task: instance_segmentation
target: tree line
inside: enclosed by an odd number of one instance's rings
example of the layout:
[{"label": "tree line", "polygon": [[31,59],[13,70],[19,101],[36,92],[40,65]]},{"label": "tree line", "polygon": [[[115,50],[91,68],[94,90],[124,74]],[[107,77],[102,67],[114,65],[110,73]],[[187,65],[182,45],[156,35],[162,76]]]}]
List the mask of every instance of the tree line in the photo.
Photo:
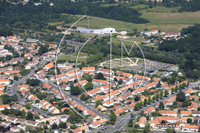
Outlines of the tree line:
[{"label": "tree line", "polygon": [[[200,75],[200,67],[199,69],[200,61],[200,44],[199,46],[200,38],[200,24],[196,24],[193,26],[191,26],[187,28],[183,28],[181,31],[181,35],[186,36],[188,36],[175,41],[177,40],[164,40],[158,47],[159,50],[162,51],[170,53],[174,53],[175,56],[173,57],[175,61],[176,60],[179,59],[178,63],[180,68],[183,69],[187,77],[190,78],[196,79],[200,78],[199,73]],[[180,55],[182,56],[180,60]]]}]

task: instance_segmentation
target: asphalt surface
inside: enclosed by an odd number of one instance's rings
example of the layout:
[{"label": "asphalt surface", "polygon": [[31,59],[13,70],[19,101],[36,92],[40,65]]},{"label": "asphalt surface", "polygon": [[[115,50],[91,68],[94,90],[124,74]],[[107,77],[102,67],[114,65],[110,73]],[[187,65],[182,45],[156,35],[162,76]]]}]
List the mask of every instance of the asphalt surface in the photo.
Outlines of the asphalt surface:
[{"label": "asphalt surface", "polygon": [[[63,93],[69,97],[71,99],[80,105],[87,109],[91,110],[101,117],[105,118],[110,119],[109,117],[101,113],[101,111],[99,111],[94,107],[90,107],[92,106],[87,105],[81,100],[75,96],[71,95],[70,94],[63,91],[61,92]],[[59,90],[58,86],[54,84],[50,81],[48,81],[48,84],[55,88],[55,89]]]},{"label": "asphalt surface", "polygon": [[[22,98],[21,97],[17,92],[17,88],[20,84],[25,83],[26,83],[26,80],[32,76],[33,75],[34,75],[36,70],[38,70],[38,69],[36,66],[34,69],[29,72],[26,76],[24,76],[20,79],[18,81],[14,81],[13,85],[11,86],[13,87],[8,87],[7,90],[8,95],[10,96],[17,95],[18,97],[18,103],[21,105],[26,105],[26,101]],[[43,115],[48,117],[49,116],[48,113],[43,111],[39,109],[34,107],[34,106],[31,105],[31,110],[32,108],[35,112],[39,112]],[[39,63],[38,67],[42,67],[49,61],[51,61],[55,59],[56,58],[53,58],[49,60],[41,60]],[[65,54],[61,54],[57,57],[59,57],[63,55]]]},{"label": "asphalt surface", "polygon": [[[167,96],[168,97],[163,97],[163,99],[159,99],[159,100],[152,103],[151,104],[141,108],[142,109],[135,111],[131,111],[133,112],[129,113],[124,116],[117,119],[118,124],[113,126],[110,125],[108,128],[112,128],[113,129],[103,132],[106,133],[112,133],[116,131],[126,130],[128,130],[124,128],[124,127],[130,119],[131,117],[131,115],[129,114],[133,113],[133,115],[135,115],[142,111],[143,110],[145,110],[150,107],[156,105],[162,101],[164,101],[176,95],[178,92],[175,93]],[[200,82],[200,81],[196,81],[198,82],[190,83],[190,85],[184,89],[181,90],[184,91],[185,91],[191,88],[197,87]],[[102,128],[102,127],[91,131],[90,133],[94,133],[98,131],[103,131],[101,130]],[[164,133],[164,131],[158,131],[152,130],[152,132],[159,133],[163,132]],[[179,133],[187,133],[185,132],[176,132]]]}]

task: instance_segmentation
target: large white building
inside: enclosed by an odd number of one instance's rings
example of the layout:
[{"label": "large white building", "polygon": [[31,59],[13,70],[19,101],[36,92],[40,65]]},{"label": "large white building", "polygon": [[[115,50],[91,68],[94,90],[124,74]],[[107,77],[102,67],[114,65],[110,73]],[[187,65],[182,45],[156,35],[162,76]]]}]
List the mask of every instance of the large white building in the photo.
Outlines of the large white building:
[{"label": "large white building", "polygon": [[105,34],[116,33],[115,28],[106,28],[102,29],[94,30],[94,32],[92,33],[99,34]]}]

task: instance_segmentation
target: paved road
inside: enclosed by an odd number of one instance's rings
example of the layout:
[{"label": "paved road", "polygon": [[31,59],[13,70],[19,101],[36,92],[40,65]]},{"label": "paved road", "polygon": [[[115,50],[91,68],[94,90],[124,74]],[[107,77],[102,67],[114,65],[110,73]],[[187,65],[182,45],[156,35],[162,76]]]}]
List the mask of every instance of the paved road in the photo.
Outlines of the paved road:
[{"label": "paved road", "polygon": [[[116,131],[125,130],[124,126],[125,126],[130,119],[131,117],[129,112],[127,115],[126,113],[126,115],[122,117],[117,119],[118,123],[118,124],[113,127],[112,128],[112,129],[105,132],[106,133],[112,133]],[[141,110],[145,110],[151,106],[157,105],[159,102],[164,101],[167,99],[168,99],[176,95],[178,92],[175,93],[163,98],[164,99],[158,99],[160,100],[153,102],[155,103],[150,103],[152,104],[145,106],[147,107],[144,107],[137,111],[131,112],[135,115],[138,114]],[[184,91],[185,91],[191,88],[196,87],[197,87],[200,82],[200,81],[196,81],[198,82],[190,83],[190,85],[184,89],[181,90]],[[92,133],[93,133],[97,131],[99,131],[102,129],[98,129],[91,132]]]},{"label": "paved road", "polygon": [[[10,86],[7,90],[10,90],[8,91],[7,91],[10,96],[17,95],[18,97],[18,101],[20,105],[25,105],[26,103],[26,101],[22,98],[21,97],[17,92],[17,88],[20,84],[25,83],[28,78],[35,74],[35,71],[39,69],[36,67],[32,70],[25,76],[19,80],[18,81],[14,81],[14,83],[11,88]],[[49,60],[42,60],[40,61],[38,66],[41,67],[43,67],[48,61],[56,59],[54,58],[53,58]],[[40,112],[42,114],[46,116],[47,116],[49,115],[45,112],[39,109],[34,107],[34,106],[31,105],[31,108],[35,110],[36,112]],[[63,56],[65,54],[61,54],[57,57]]]},{"label": "paved road", "polygon": [[[101,111],[99,111],[94,107],[90,107],[92,106],[87,105],[81,100],[75,96],[69,94],[63,91],[63,93],[73,100],[74,101],[85,108],[91,110],[101,117],[105,118],[110,119],[109,117],[101,113]],[[50,81],[48,81],[48,84],[55,88],[55,89],[59,90],[58,86],[54,84]]]}]

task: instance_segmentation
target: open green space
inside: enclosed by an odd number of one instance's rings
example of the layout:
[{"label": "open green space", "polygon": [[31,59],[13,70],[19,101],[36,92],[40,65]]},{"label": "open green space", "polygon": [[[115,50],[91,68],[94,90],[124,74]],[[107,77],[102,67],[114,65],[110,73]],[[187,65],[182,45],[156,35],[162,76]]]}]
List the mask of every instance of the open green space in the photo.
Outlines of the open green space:
[{"label": "open green space", "polygon": [[[160,6],[159,8],[155,7],[151,9],[148,9],[150,8],[140,11],[142,12],[142,16],[141,17],[146,19],[150,21],[150,23],[142,24],[135,24],[127,22],[120,21],[109,19],[102,18],[90,16],[92,18],[89,20],[90,26],[90,28],[95,29],[99,29],[103,28],[110,27],[116,28],[117,31],[129,30],[131,31],[136,28],[139,31],[141,31],[147,28],[147,29],[152,30],[157,29],[166,32],[175,31],[179,31],[183,28],[186,28],[195,24],[200,22],[200,11],[196,12],[187,12],[179,13],[174,11],[177,11],[179,7],[169,8],[164,7]],[[81,27],[87,27],[88,23],[88,22],[85,18],[85,20],[78,22],[77,25]],[[80,18],[83,15],[78,15],[76,16]],[[171,13],[174,12],[176,13]]]},{"label": "open green space", "polygon": [[[83,52],[80,52],[78,58],[77,57],[77,54],[78,53],[73,53],[73,56],[72,61],[76,61],[76,59],[76,57],[78,62],[79,61],[81,62],[84,61],[85,63],[88,57],[88,54]],[[71,54],[66,54],[68,55],[64,55],[60,57],[58,57],[58,60],[64,60],[68,61],[71,60]]]}]

